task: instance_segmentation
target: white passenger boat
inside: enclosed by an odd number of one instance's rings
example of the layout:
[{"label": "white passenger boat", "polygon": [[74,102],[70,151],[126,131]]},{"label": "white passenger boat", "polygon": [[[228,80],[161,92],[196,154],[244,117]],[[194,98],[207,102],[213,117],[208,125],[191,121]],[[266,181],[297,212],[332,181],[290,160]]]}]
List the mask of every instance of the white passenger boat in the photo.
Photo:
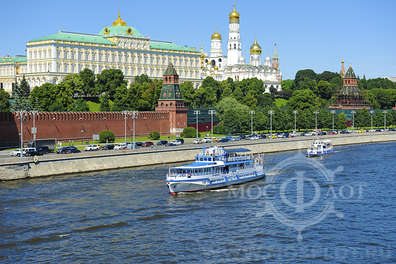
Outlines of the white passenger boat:
[{"label": "white passenger boat", "polygon": [[318,140],[318,139],[313,141],[310,147],[308,147],[306,156],[309,157],[313,157],[320,156],[332,153],[333,151],[333,146],[330,140]]},{"label": "white passenger boat", "polygon": [[167,185],[172,195],[182,192],[190,192],[214,189],[225,187],[230,185],[239,184],[263,178],[265,176],[263,164],[264,164],[263,155],[255,155],[249,154],[250,150],[244,148],[232,149],[224,149],[218,146],[207,148],[204,147],[200,153],[196,155],[195,162],[186,165],[170,168],[166,178]]}]

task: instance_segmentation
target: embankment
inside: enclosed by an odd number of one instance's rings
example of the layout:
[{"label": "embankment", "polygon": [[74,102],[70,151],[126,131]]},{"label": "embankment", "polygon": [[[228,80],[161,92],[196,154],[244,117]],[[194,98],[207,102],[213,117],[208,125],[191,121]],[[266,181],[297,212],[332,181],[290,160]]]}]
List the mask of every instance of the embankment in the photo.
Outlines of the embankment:
[{"label": "embankment", "polygon": [[[142,149],[134,151],[110,152],[97,152],[66,155],[50,155],[40,157],[37,163],[33,162],[33,158],[14,159],[6,159],[0,160],[0,180],[10,180],[77,173],[134,167],[191,161],[193,160],[198,151],[202,146],[185,145],[180,147],[173,147],[158,149]],[[306,149],[312,141],[312,138],[299,137],[294,139],[274,140],[242,141],[223,145],[226,147],[243,147],[248,148],[254,153],[266,153]],[[332,140],[334,146],[396,141],[396,133],[389,132],[380,134],[359,134],[340,136],[326,136],[324,137]]]}]

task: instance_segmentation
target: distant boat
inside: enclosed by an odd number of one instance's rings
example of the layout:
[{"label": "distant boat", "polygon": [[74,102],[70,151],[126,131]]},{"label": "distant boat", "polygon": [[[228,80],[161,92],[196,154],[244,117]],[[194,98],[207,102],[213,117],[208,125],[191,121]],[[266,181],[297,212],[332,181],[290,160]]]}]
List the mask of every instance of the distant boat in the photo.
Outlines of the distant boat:
[{"label": "distant boat", "polygon": [[215,147],[206,148],[204,147],[200,153],[196,155],[195,162],[186,165],[170,168],[166,178],[167,185],[171,196],[180,192],[191,192],[214,189],[225,187],[230,185],[239,184],[260,179],[265,177],[264,168],[264,162],[263,155],[257,154],[258,155],[249,154],[250,150],[245,148],[229,149],[225,149],[216,145]]},{"label": "distant boat", "polygon": [[306,155],[308,157],[312,157],[321,156],[332,153],[333,151],[333,146],[331,142],[331,140],[314,140],[310,146],[308,147]]}]

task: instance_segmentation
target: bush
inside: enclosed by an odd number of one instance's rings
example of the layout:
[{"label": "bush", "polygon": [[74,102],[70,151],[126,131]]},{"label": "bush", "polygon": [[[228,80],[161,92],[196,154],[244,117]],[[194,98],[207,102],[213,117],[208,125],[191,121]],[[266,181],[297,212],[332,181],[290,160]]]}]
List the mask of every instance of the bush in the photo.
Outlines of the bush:
[{"label": "bush", "polygon": [[99,133],[99,139],[100,143],[114,142],[115,141],[115,137],[113,132],[109,130],[104,130]]},{"label": "bush", "polygon": [[158,131],[155,131],[151,132],[149,136],[151,138],[149,139],[156,140],[160,139],[160,133]]},{"label": "bush", "polygon": [[185,127],[182,132],[181,137],[188,138],[195,138],[196,136],[196,129],[193,127]]}]

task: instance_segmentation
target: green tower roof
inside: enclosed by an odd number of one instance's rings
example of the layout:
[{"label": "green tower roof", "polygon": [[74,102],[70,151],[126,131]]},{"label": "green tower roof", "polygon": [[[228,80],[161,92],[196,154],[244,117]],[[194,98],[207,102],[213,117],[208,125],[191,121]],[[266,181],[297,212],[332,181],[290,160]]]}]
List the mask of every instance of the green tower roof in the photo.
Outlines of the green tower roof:
[{"label": "green tower roof", "polygon": [[164,71],[164,75],[178,75],[172,63],[169,63],[167,68],[165,72]]},{"label": "green tower roof", "polygon": [[351,66],[349,66],[349,67],[344,77],[344,78],[349,79],[356,79],[356,76]]}]

